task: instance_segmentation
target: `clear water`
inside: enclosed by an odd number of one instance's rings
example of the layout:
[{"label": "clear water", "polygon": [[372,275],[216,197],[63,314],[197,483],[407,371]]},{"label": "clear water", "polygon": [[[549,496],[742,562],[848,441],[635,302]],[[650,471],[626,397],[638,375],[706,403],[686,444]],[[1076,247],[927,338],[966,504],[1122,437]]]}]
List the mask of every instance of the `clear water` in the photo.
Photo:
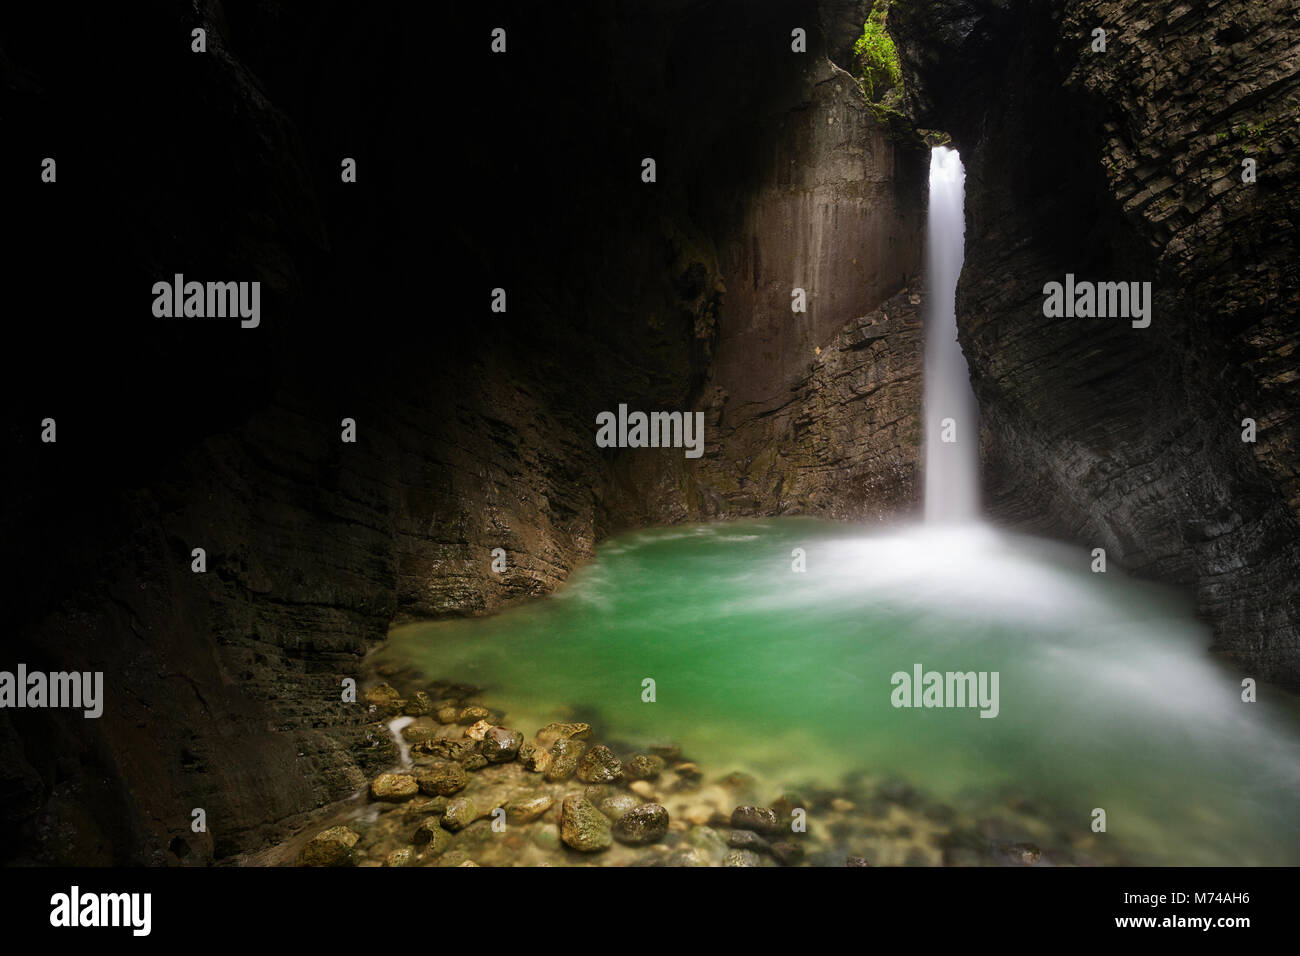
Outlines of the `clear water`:
[{"label": "clear water", "polygon": [[[672,742],[719,775],[738,769],[755,774],[777,794],[786,783],[818,781],[829,787],[856,773],[900,777],[939,799],[960,802],[984,794],[1013,792],[1052,809],[1059,832],[1089,834],[1094,807],[1106,810],[1110,858],[1146,864],[1294,864],[1300,862],[1300,819],[1296,818],[1300,723],[1292,698],[1263,685],[1258,704],[1241,702],[1240,674],[1206,654],[1210,636],[1185,606],[1161,589],[1110,573],[1090,573],[1088,552],[978,527],[924,527],[875,531],[806,519],[777,519],[635,532],[609,540],[558,594],[487,618],[419,624],[395,629],[385,654],[435,677],[473,682],[525,732],[570,715],[594,719],[601,739],[638,747]],[[999,671],[999,714],[990,720],[971,708],[894,708],[891,676],[918,663],[928,671]],[[643,678],[656,680],[656,702],[642,702]],[[805,549],[807,571],[792,571],[794,548]]]}]

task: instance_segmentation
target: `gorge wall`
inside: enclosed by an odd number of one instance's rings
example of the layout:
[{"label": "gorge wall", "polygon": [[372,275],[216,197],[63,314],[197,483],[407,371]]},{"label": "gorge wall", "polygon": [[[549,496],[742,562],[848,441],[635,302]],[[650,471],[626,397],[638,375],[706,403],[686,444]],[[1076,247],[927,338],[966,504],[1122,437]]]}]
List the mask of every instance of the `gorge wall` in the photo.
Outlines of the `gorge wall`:
[{"label": "gorge wall", "polygon": [[[1300,537],[1297,533],[1297,315],[1300,296],[1296,250],[1300,39],[1295,2],[1076,2],[1052,4],[964,1],[941,5],[896,4],[890,22],[902,50],[911,110],[918,123],[950,131],[967,167],[967,258],[958,293],[959,332],[981,408],[988,506],[998,519],[1098,548],[1138,575],[1189,586],[1216,633],[1216,645],[1255,676],[1294,682],[1300,677]],[[1151,327],[1136,330],[1124,319],[1048,319],[1043,316],[1043,285],[1070,272],[1082,280],[1151,280],[1155,297]],[[1257,159],[1258,182],[1242,183],[1242,159]],[[1258,422],[1258,442],[1241,441],[1244,418]],[[1105,53],[1090,47],[1097,26],[1107,31]]]}]

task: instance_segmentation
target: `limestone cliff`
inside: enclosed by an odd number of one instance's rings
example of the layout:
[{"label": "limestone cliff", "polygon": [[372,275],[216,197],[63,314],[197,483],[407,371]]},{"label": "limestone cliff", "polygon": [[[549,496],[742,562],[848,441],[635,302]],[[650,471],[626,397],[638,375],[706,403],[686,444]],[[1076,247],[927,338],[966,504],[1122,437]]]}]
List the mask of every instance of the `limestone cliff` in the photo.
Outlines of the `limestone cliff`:
[{"label": "limestone cliff", "polygon": [[[1300,680],[1300,540],[1296,519],[1296,457],[1297,213],[1296,119],[1300,96],[1295,2],[1220,2],[1203,5],[1156,0],[1051,4],[964,0],[949,5],[898,4],[890,19],[902,46],[912,110],[919,124],[950,131],[967,167],[967,257],[958,295],[959,332],[981,408],[988,505],[997,517],[1098,548],[1140,575],[1190,586],[1216,629],[1217,644],[1253,676]],[[1151,327],[1137,330],[1121,319],[1046,319],[1042,285],[1069,272],[1081,278],[1154,282],[1155,304]],[[1241,441],[1244,418],[1259,422],[1259,442]],[[1258,160],[1258,182],[1241,182],[1244,158]],[[1093,52],[1093,30],[1106,30],[1106,52]]]}]

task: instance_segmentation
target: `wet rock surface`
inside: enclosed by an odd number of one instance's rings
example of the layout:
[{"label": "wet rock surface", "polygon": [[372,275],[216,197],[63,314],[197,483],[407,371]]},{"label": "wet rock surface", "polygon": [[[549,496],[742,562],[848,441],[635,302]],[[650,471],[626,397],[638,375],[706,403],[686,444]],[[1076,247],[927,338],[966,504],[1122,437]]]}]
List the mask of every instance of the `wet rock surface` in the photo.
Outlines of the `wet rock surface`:
[{"label": "wet rock surface", "polygon": [[[633,780],[626,774],[613,780],[587,783],[572,774],[553,781],[517,760],[488,763],[472,774],[437,753],[412,753],[416,765],[410,774],[385,774],[421,781],[420,792],[397,802],[374,800],[337,808],[333,817],[247,862],[327,866],[667,866],[718,867],[831,866],[1012,866],[1113,865],[1133,862],[1117,846],[1045,802],[1020,791],[971,792],[947,803],[899,776],[856,773],[840,781],[768,781],[759,776],[708,766],[672,747],[664,747],[656,780]],[[521,751],[546,739],[567,757],[596,754],[591,767],[632,766],[640,751],[602,742],[599,727],[584,723],[583,739],[556,735],[553,725],[528,738],[520,729]],[[439,741],[468,740],[469,724],[443,725]],[[449,780],[457,788],[451,795],[427,795],[441,790],[433,781]],[[471,749],[465,759],[482,756]]]}]

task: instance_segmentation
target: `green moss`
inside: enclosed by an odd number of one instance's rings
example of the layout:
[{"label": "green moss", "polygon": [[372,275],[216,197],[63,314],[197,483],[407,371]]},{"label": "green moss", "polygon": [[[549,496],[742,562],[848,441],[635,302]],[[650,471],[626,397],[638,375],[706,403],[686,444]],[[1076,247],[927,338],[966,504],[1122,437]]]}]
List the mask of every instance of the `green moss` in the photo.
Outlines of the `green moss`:
[{"label": "green moss", "polygon": [[888,92],[902,83],[902,71],[896,47],[887,30],[886,24],[891,1],[887,0],[875,0],[862,34],[854,44],[854,53],[858,57],[859,73],[867,99],[876,103]]}]

